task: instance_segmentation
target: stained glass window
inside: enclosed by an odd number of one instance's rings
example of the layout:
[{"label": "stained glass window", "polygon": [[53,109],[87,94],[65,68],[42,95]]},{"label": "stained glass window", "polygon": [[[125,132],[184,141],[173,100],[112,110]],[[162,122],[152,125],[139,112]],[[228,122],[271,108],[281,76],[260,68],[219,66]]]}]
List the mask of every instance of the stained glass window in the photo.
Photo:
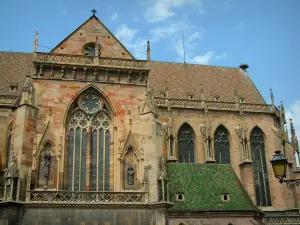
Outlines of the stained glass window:
[{"label": "stained glass window", "polygon": [[271,206],[271,203],[270,192],[268,174],[266,162],[265,146],[264,137],[263,133],[261,129],[257,127],[256,127],[252,130],[250,140],[252,156],[253,164],[254,176],[255,186],[256,200],[256,204],[260,206]]},{"label": "stained glass window", "polygon": [[182,125],[178,132],[178,161],[181,163],[193,163],[195,162],[194,155],[194,133],[192,128],[186,123]]},{"label": "stained glass window", "polygon": [[221,164],[230,164],[230,145],[228,137],[228,133],[227,129],[223,126],[221,124],[216,130],[214,136],[214,141],[215,155],[216,163]]},{"label": "stained glass window", "polygon": [[10,156],[11,145],[12,137],[12,127],[11,125],[8,131],[7,141],[7,145],[6,162],[6,168],[8,167]]},{"label": "stained glass window", "polygon": [[[78,100],[78,106],[71,114],[69,121],[69,132],[68,155],[68,190],[79,191],[85,191],[88,185],[86,181],[91,180],[90,186],[93,191],[104,191],[109,190],[109,170],[110,154],[109,150],[110,142],[110,121],[104,110],[102,110],[102,102],[100,98],[96,93],[92,91],[80,96]],[[91,168],[86,163],[86,161],[89,154],[91,158]],[[88,153],[88,146],[92,147],[90,153]],[[87,132],[91,129],[91,133]]]}]

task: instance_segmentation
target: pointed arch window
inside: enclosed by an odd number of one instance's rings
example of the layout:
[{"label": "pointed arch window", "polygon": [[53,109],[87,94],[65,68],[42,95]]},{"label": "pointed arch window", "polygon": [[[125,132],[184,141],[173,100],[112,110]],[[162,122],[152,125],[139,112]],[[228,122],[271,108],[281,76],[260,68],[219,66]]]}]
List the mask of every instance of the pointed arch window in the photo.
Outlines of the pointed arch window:
[{"label": "pointed arch window", "polygon": [[10,156],[11,145],[12,139],[12,125],[11,125],[8,130],[7,141],[6,157],[6,168],[8,167]]},{"label": "pointed arch window", "polygon": [[252,156],[254,173],[255,186],[256,200],[256,204],[260,206],[271,206],[271,203],[270,192],[268,174],[266,161],[265,146],[264,135],[261,129],[257,127],[255,127],[252,131],[251,133],[250,140]]},{"label": "pointed arch window", "polygon": [[224,126],[220,125],[216,130],[214,136],[214,143],[215,155],[216,163],[221,164],[230,164],[230,144],[228,136],[228,131]]},{"label": "pointed arch window", "polygon": [[194,149],[194,137],[195,137],[193,129],[186,123],[182,125],[178,132],[178,161],[181,163],[193,163],[195,162]]},{"label": "pointed arch window", "polygon": [[[106,109],[106,106],[96,91],[88,91],[81,95],[76,103],[77,107],[72,112],[69,120],[68,157],[67,163],[68,177],[68,190],[81,191],[85,191],[87,186],[88,188],[94,191],[109,191],[109,184],[110,136],[110,127],[111,123],[109,113]],[[89,157],[91,161],[86,161]]]}]

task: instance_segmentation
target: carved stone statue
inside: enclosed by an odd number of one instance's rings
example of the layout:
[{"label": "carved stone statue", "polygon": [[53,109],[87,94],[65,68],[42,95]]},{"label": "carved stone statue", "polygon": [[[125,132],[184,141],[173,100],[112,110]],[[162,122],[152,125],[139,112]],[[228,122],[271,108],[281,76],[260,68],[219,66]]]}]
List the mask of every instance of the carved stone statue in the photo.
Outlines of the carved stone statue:
[{"label": "carved stone statue", "polygon": [[240,124],[238,129],[236,129],[238,136],[239,136],[242,148],[243,158],[245,160],[250,160],[250,154],[248,144],[247,134],[248,130],[246,127],[246,124],[242,123],[243,124]]},{"label": "carved stone statue", "polygon": [[134,176],[135,172],[132,166],[131,165],[128,167],[127,174],[127,184],[130,185],[134,185]]},{"label": "carved stone statue", "polygon": [[48,178],[50,170],[51,156],[50,152],[46,151],[44,154],[44,161],[45,159],[44,167],[46,168],[44,176],[46,181],[47,179],[48,181]]},{"label": "carved stone statue", "polygon": [[206,160],[212,160],[214,158],[212,142],[213,138],[212,140],[211,129],[211,124],[209,120],[209,125],[206,124],[206,120],[203,126],[201,126],[201,130],[202,134],[205,139],[204,148],[206,152]]},{"label": "carved stone statue", "polygon": [[170,116],[169,116],[167,124],[165,124],[164,129],[167,137],[168,145],[169,154],[172,156],[174,156],[174,121],[172,117]]}]

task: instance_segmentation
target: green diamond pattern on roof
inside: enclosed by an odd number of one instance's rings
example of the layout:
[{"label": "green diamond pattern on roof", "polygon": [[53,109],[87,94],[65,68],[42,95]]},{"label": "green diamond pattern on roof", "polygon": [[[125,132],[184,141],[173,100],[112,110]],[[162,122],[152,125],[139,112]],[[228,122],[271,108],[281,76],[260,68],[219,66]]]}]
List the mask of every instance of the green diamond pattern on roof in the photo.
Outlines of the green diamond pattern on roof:
[{"label": "green diamond pattern on roof", "polygon": [[[170,202],[175,203],[174,207],[169,209],[170,212],[187,211],[260,211],[254,204],[248,194],[243,187],[230,165],[210,164],[187,164],[167,164],[169,196]],[[176,201],[176,194],[184,193],[184,201]],[[222,194],[228,194],[230,201],[222,201]]]}]

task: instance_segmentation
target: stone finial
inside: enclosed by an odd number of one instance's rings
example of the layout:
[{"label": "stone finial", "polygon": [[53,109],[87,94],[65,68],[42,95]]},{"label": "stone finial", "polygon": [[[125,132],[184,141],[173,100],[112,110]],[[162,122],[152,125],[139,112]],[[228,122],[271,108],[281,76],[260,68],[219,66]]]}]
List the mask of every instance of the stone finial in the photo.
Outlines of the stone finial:
[{"label": "stone finial", "polygon": [[270,89],[270,94],[271,98],[272,106],[274,106],[274,97],[272,89]]},{"label": "stone finial", "polygon": [[37,51],[38,43],[38,32],[37,30],[35,35],[34,42],[34,50],[32,51],[36,52]]},{"label": "stone finial", "polygon": [[96,36],[96,40],[95,53],[95,57],[98,57],[99,55],[99,45],[98,36]]},{"label": "stone finial", "polygon": [[290,122],[291,136],[291,143],[295,150],[296,151],[298,152],[299,150],[298,142],[294,126],[292,119],[293,118],[290,118]]},{"label": "stone finial", "polygon": [[150,46],[150,42],[148,39],[147,44],[147,60],[150,61],[151,55],[150,56],[151,52]]},{"label": "stone finial", "polygon": [[25,79],[23,90],[23,92],[32,92],[33,84],[32,85],[32,81],[29,70],[28,72]]}]

